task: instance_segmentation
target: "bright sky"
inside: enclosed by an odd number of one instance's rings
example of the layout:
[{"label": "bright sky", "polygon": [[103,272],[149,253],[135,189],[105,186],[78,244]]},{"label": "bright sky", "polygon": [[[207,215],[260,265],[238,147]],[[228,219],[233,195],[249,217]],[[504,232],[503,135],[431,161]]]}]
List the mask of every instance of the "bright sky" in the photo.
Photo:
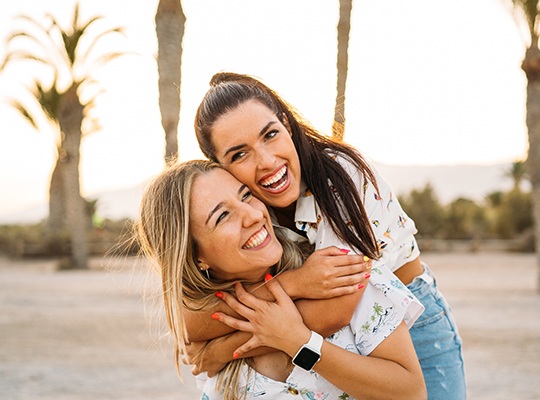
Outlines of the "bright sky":
[{"label": "bright sky", "polygon": [[[524,159],[527,149],[525,118],[525,79],[520,67],[528,37],[518,30],[511,11],[503,0],[359,1],[354,2],[349,53],[350,60],[346,109],[347,127],[346,138],[376,162],[395,165],[490,164]],[[182,0],[187,21],[184,39],[181,122],[179,132],[181,159],[200,158],[192,127],[195,110],[213,73],[222,70],[249,73],[260,77],[293,104],[319,129],[329,132],[333,115],[335,88],[336,27],[338,16],[338,0]],[[82,147],[81,181],[83,194],[87,195],[106,190],[133,186],[158,173],[163,166],[164,143],[157,100],[156,42],[154,20],[157,0],[80,0],[83,16],[104,15],[110,26],[125,26],[127,35],[126,48],[139,53],[113,62],[96,73],[105,91],[98,99],[95,114],[100,120],[102,130],[85,138]],[[36,132],[5,102],[5,98],[22,96],[22,88],[30,82],[25,75],[33,69],[13,64],[0,77],[0,215],[46,201],[49,182],[55,159],[55,138],[53,132]],[[0,41],[13,29],[12,18],[19,13],[40,18],[47,12],[68,23],[74,0],[18,0],[0,4]],[[5,49],[3,44],[0,53],[2,59]]]}]

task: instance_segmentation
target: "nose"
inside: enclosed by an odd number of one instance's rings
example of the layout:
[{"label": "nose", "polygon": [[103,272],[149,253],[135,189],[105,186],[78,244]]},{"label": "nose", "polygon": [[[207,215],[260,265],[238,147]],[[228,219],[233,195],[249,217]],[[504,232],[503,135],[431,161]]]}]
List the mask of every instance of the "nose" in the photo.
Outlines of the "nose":
[{"label": "nose", "polygon": [[273,169],[275,165],[275,158],[274,154],[266,149],[262,148],[258,148],[256,152],[257,166],[258,169],[262,170]]},{"label": "nose", "polygon": [[244,227],[249,227],[255,224],[260,223],[260,221],[264,219],[264,215],[262,210],[258,209],[247,203],[242,202],[240,206],[240,214],[242,218],[242,223]]}]

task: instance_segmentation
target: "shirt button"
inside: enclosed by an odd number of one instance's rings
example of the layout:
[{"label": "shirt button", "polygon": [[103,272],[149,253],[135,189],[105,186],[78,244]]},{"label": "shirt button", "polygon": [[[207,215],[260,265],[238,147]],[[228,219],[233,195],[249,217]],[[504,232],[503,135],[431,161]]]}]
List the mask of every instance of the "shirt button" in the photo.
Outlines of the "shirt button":
[{"label": "shirt button", "polygon": [[293,395],[298,395],[299,393],[299,392],[296,388],[292,387],[289,387],[288,390],[289,393]]}]

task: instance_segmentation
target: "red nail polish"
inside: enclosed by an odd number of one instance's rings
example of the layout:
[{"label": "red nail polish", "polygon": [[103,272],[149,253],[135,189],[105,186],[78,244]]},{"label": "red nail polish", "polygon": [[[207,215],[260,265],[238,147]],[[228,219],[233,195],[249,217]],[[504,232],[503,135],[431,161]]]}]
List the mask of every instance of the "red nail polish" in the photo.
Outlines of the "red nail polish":
[{"label": "red nail polish", "polygon": [[365,279],[369,279],[371,275],[372,274],[366,274],[365,277]]},{"label": "red nail polish", "polygon": [[211,318],[215,320],[218,320],[219,319],[219,315],[216,313],[215,313],[211,315]]},{"label": "red nail polish", "polygon": [[237,359],[240,355],[239,353],[235,352],[233,355],[233,359]]},{"label": "red nail polish", "polygon": [[365,285],[363,284],[359,284],[358,287],[358,289],[361,289],[365,287]]},{"label": "red nail polish", "polygon": [[215,293],[216,297],[221,298],[219,299],[223,298],[223,293],[221,292],[217,292]]},{"label": "red nail polish", "polygon": [[267,273],[265,276],[265,282],[268,281],[273,278],[271,274]]},{"label": "red nail polish", "polygon": [[342,248],[339,250],[343,253],[347,254],[351,251],[348,249],[347,249]]}]

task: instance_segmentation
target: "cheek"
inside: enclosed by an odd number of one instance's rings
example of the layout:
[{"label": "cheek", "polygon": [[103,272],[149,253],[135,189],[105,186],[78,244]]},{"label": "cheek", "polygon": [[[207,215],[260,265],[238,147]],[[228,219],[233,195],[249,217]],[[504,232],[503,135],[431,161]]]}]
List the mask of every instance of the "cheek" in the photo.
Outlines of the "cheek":
[{"label": "cheek", "polygon": [[248,163],[242,163],[242,165],[233,165],[228,167],[227,170],[229,172],[238,180],[244,184],[249,186],[253,181],[253,176],[254,168]]}]

